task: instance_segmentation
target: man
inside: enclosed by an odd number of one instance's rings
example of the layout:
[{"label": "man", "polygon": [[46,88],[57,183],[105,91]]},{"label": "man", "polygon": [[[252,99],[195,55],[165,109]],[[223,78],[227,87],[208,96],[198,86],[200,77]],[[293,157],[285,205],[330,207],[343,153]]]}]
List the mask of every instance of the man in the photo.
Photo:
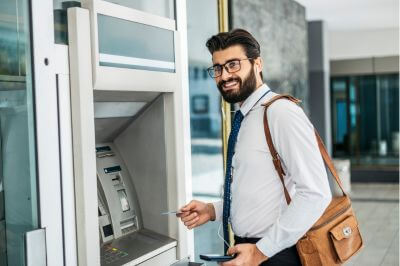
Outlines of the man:
[{"label": "man", "polygon": [[331,200],[331,195],[326,172],[314,133],[314,128],[300,107],[292,102],[282,99],[278,100],[268,108],[268,121],[274,145],[282,161],[285,172],[285,183],[292,201],[287,205],[282,184],[273,164],[271,155],[265,138],[263,125],[264,103],[276,96],[263,81],[262,73],[263,63],[260,57],[260,46],[253,36],[245,30],[238,29],[225,33],[220,33],[210,38],[206,44],[212,56],[213,65],[208,71],[214,79],[222,96],[228,103],[239,103],[241,109],[236,112],[228,145],[228,153],[225,183],[224,200],[216,203],[205,203],[194,200],[182,208],[180,218],[189,229],[199,226],[209,221],[218,221],[223,220],[224,238],[228,238],[228,221],[235,235],[235,246],[228,249],[228,254],[236,254],[236,258],[221,265],[227,266],[238,265],[301,265],[295,244],[321,216]]}]

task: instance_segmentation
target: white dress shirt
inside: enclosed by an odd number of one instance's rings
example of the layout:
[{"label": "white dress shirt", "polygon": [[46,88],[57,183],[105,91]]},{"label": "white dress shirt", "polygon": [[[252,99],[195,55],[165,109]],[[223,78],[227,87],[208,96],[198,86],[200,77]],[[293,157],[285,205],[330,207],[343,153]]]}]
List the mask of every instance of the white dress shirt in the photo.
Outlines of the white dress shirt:
[{"label": "white dress shirt", "polygon": [[[281,181],[272,161],[272,157],[266,141],[263,124],[264,106],[260,105],[278,94],[271,92],[264,94],[269,91],[268,85],[263,84],[244,101],[240,109],[244,116],[238,136],[232,163],[232,174],[231,195],[232,195],[230,220],[234,234],[241,237],[261,238],[256,245],[261,252],[270,257],[282,250],[295,244],[321,216],[331,200],[331,193],[323,160],[319,150],[313,126],[301,108],[294,103],[284,99],[278,100],[268,108],[268,121],[274,145],[281,159],[286,174],[284,180],[292,200],[289,207],[286,202]],[[223,201],[214,203],[216,215],[216,220],[220,221],[222,217]]]}]

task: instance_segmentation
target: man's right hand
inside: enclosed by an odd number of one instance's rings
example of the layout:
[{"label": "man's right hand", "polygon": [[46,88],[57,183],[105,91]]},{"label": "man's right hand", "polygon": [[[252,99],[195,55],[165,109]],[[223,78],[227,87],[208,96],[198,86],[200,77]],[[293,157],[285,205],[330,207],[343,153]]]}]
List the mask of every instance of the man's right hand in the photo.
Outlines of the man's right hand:
[{"label": "man's right hand", "polygon": [[215,220],[215,212],[213,204],[201,202],[196,200],[192,200],[191,202],[181,208],[179,211],[183,213],[177,215],[188,229],[192,229],[205,223],[211,220]]}]

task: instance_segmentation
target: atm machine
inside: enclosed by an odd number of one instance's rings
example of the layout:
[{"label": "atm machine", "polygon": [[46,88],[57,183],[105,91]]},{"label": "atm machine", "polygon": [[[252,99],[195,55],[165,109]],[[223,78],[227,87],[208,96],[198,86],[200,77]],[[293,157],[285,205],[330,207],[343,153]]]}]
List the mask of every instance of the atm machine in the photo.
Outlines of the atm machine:
[{"label": "atm machine", "polygon": [[[140,265],[144,266],[187,265],[201,265],[189,262],[193,257],[193,233],[187,230],[177,217],[165,215],[161,213],[176,210],[190,199],[191,193],[189,117],[186,72],[186,36],[182,37],[180,28],[186,28],[184,17],[178,10],[173,18],[156,15],[107,1],[90,0],[82,2],[82,7],[68,8],[68,25],[71,116],[75,191],[75,204],[78,265]],[[180,7],[170,6],[172,13]],[[179,0],[174,5],[185,3]],[[181,15],[183,20],[178,24]]]}]

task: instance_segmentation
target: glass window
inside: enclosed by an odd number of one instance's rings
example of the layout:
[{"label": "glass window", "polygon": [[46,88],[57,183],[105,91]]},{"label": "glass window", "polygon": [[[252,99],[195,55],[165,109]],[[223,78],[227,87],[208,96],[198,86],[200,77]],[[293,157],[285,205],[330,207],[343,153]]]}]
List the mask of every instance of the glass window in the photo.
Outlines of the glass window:
[{"label": "glass window", "polygon": [[209,99],[208,95],[197,95],[192,97],[192,103],[191,101],[192,108],[192,112],[196,114],[205,114],[209,113]]},{"label": "glass window", "polygon": [[[217,0],[188,0],[187,5],[188,32],[189,72],[189,93],[191,101],[191,115],[190,113],[191,126],[193,197],[195,199],[207,202],[217,201],[221,200],[223,182],[224,178],[222,145],[221,132],[221,98],[215,83],[204,70],[212,64],[211,57],[205,45],[208,38],[218,32],[218,5]],[[211,222],[194,229],[195,243],[195,260],[200,262],[199,258],[199,254],[206,253],[215,253],[223,254],[223,242],[218,236],[219,222]],[[207,265],[218,265],[215,263],[207,263]],[[223,235],[222,228],[220,234]]]},{"label": "glass window", "polygon": [[37,189],[34,124],[34,109],[32,79],[30,29],[29,0],[5,0],[0,2],[0,265],[17,266],[25,265],[24,233],[38,228],[38,208]]},{"label": "glass window", "polygon": [[150,0],[152,1],[146,0],[105,0],[105,1],[113,3],[127,7],[140,10],[145,12],[164,17],[172,19],[175,19],[175,13],[174,0]]},{"label": "glass window", "polygon": [[380,109],[378,121],[379,121],[378,135],[380,140],[379,155],[383,156],[392,157],[399,157],[399,85],[399,75],[393,74],[395,75],[386,75],[378,76],[377,84],[379,97],[378,101],[379,109]]},{"label": "glass window", "polygon": [[174,32],[169,30],[163,29],[156,27],[98,14],[98,34],[99,42],[100,66],[110,66],[126,68],[141,69],[168,72],[175,72],[174,36]]},{"label": "glass window", "polygon": [[347,154],[349,135],[347,119],[347,105],[347,79],[343,78],[337,78],[332,80],[332,120],[334,124],[333,139],[333,148],[335,156],[342,156]]},{"label": "glass window", "polygon": [[[378,133],[377,126],[377,120],[378,112],[377,99],[376,76],[361,76],[353,79],[353,83],[358,93],[359,123],[353,128],[353,135],[354,141],[352,141],[352,154],[357,155],[358,153],[360,157],[365,157],[376,156],[378,144],[377,133]],[[355,111],[350,110],[350,115],[351,117]]]},{"label": "glass window", "polygon": [[398,165],[399,151],[399,74],[388,74],[386,75],[372,75],[340,77],[335,77],[331,79],[332,92],[333,153],[335,157],[350,157],[353,165]]},{"label": "glass window", "polygon": [[[150,1],[142,0],[107,0],[105,1],[143,11],[152,14],[164,17],[171,19],[175,19],[175,0],[154,0]],[[67,13],[67,9],[71,7],[81,7],[81,0],[53,0],[54,16],[54,28],[55,44],[68,44],[68,36]]]}]

